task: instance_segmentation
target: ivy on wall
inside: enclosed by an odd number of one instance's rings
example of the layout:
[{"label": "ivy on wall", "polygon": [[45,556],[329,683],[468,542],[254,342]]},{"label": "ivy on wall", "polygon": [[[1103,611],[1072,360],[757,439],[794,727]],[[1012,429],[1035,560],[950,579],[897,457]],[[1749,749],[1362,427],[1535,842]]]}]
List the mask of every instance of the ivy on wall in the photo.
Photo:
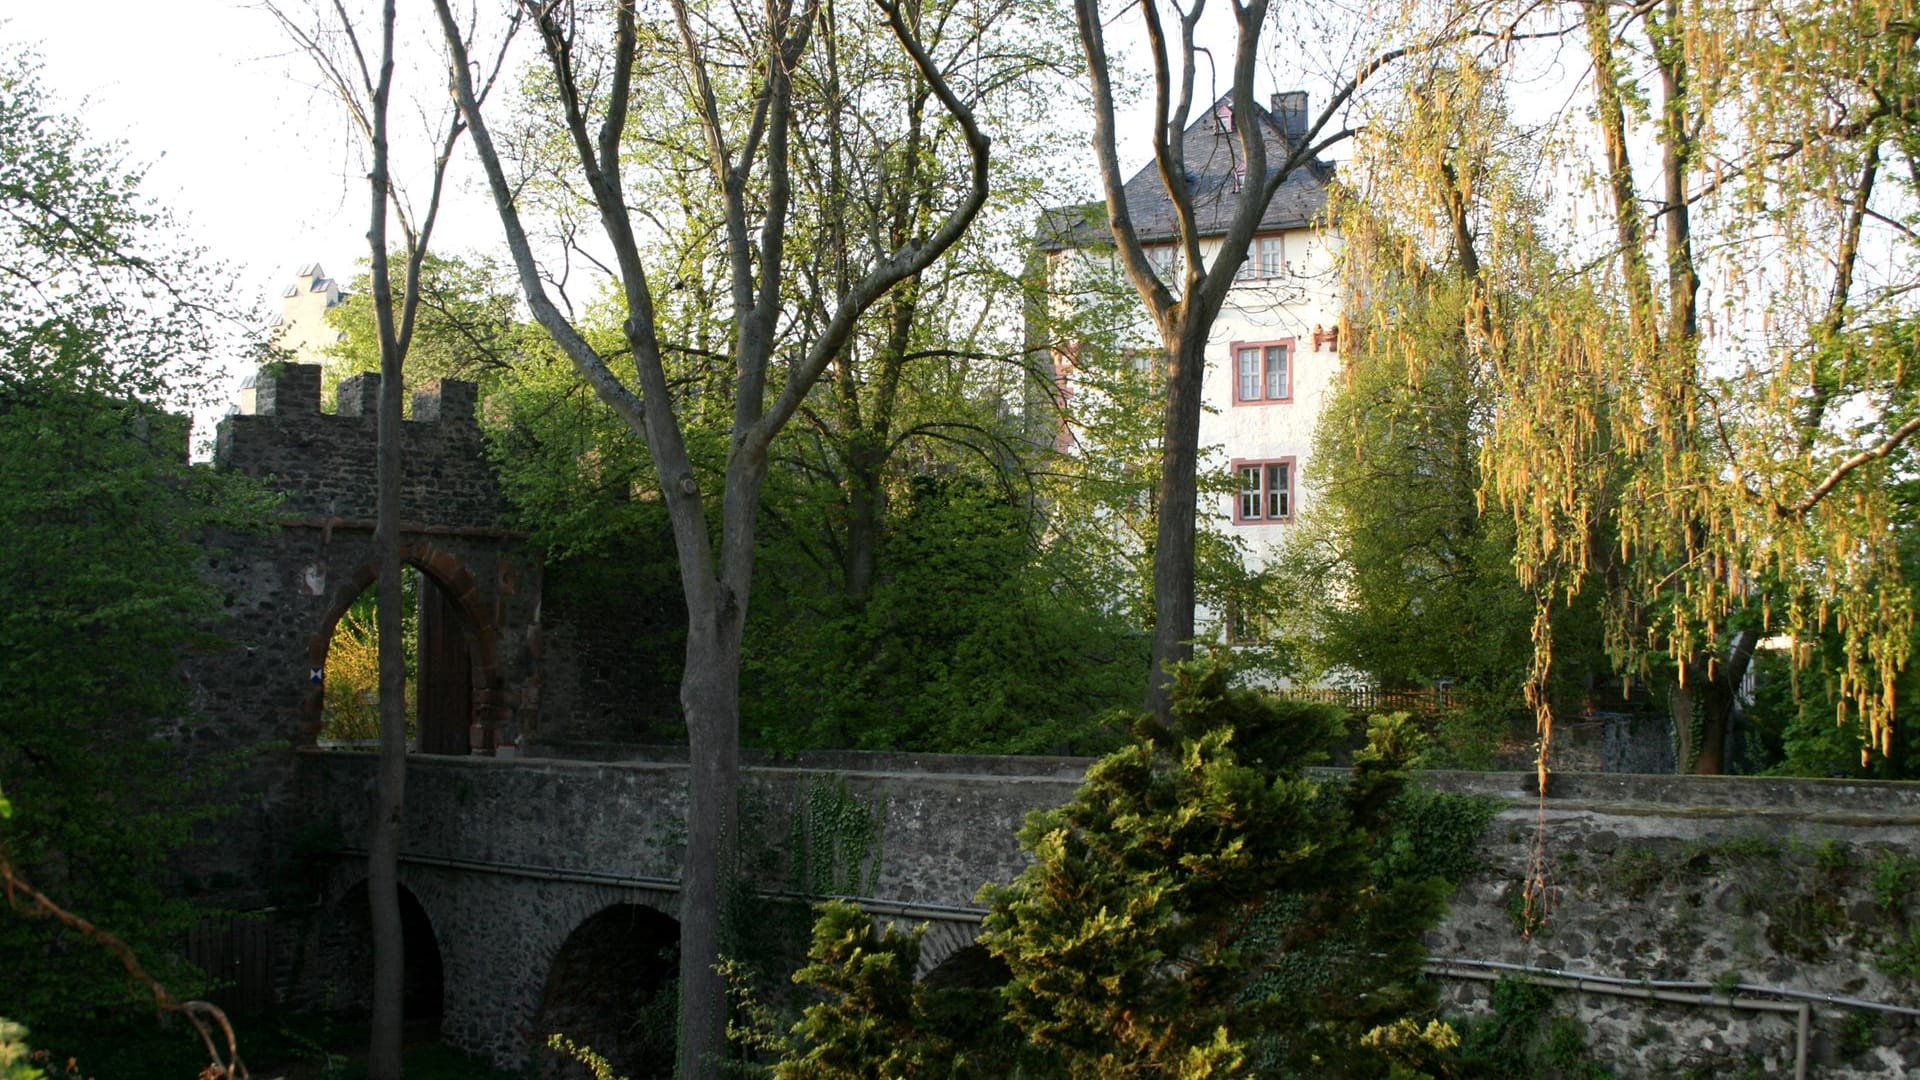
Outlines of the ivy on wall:
[{"label": "ivy on wall", "polygon": [[793,891],[814,896],[866,896],[875,887],[881,868],[880,840],[884,829],[886,805],[884,794],[870,801],[850,791],[844,776],[812,777],[805,785],[792,822],[789,849],[793,854]]}]

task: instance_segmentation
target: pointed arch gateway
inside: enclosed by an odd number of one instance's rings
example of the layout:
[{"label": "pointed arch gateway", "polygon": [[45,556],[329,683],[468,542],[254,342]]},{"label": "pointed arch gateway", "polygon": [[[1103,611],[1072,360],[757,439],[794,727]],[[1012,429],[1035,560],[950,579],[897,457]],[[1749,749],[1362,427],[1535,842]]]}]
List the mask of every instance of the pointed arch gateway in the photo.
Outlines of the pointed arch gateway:
[{"label": "pointed arch gateway", "polygon": [[[417,679],[418,749],[420,753],[458,755],[487,750],[494,746],[495,708],[500,688],[494,615],[482,604],[476,578],[454,553],[421,536],[405,536],[401,546],[401,563],[419,571]],[[324,617],[308,645],[308,658],[315,673],[324,671],[334,627],[358,597],[378,580],[378,556],[369,556],[331,591]],[[317,683],[305,699],[305,730],[309,738],[318,733],[322,721],[323,689]]]}]

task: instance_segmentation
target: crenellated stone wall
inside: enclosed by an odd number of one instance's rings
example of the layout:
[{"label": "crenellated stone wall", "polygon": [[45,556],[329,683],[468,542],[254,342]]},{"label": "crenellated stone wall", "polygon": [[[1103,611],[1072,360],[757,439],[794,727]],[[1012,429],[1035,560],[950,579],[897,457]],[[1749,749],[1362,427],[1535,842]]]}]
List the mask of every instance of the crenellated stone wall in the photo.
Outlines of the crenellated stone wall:
[{"label": "crenellated stone wall", "polygon": [[[286,875],[286,841],[299,822],[288,798],[296,748],[312,744],[320,726],[323,672],[332,625],[378,575],[373,536],[378,375],[356,375],[339,386],[335,415],[320,411],[320,369],[313,364],[263,366],[254,378],[254,413],[229,416],[218,427],[214,467],[254,477],[281,496],[273,529],[264,533],[216,533],[205,537],[205,573],[222,598],[225,618],[214,628],[223,645],[184,658],[200,718],[182,733],[184,748],[203,762],[241,754],[242,772],[226,789],[243,793],[239,809],[207,828],[208,843],[188,857],[189,884],[240,905],[270,899],[270,882]],[[498,741],[534,724],[539,706],[538,637],[542,571],[540,559],[521,533],[505,526],[506,506],[476,422],[474,385],[448,381],[429,384],[414,396],[414,418],[402,427],[402,556],[449,599],[471,667],[470,725],[460,742],[484,754]]]},{"label": "crenellated stone wall", "polygon": [[[304,363],[262,366],[254,378],[255,413],[229,416],[220,423],[215,446],[215,465],[269,480],[285,497],[283,509],[286,514],[324,519],[365,520],[374,517],[376,493],[374,445],[381,376],[372,372],[343,379],[336,391],[336,413],[321,412],[319,366]],[[403,516],[408,522],[439,527],[500,528],[507,510],[476,419],[477,388],[469,382],[434,380],[413,393],[413,418],[402,425]]]}]

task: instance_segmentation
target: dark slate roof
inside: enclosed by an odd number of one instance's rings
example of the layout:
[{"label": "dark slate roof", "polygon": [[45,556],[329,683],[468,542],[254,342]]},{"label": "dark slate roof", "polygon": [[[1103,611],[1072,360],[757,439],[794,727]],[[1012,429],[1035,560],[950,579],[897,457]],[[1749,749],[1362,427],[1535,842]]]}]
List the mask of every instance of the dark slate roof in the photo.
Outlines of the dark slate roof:
[{"label": "dark slate roof", "polygon": [[[1201,236],[1223,235],[1239,205],[1233,166],[1239,157],[1239,134],[1221,134],[1216,114],[1228,103],[1229,94],[1202,111],[1182,134],[1185,162]],[[1306,227],[1322,214],[1334,166],[1317,159],[1296,170],[1280,185],[1260,222],[1260,232]],[[1174,210],[1154,163],[1150,160],[1123,187],[1138,237],[1144,245],[1177,240]],[[1052,209],[1043,214],[1037,230],[1040,245],[1049,251],[1111,243],[1103,201]],[[1274,95],[1272,110],[1255,105],[1256,123],[1265,140],[1269,175],[1280,166],[1304,133],[1306,101],[1303,92]]]}]

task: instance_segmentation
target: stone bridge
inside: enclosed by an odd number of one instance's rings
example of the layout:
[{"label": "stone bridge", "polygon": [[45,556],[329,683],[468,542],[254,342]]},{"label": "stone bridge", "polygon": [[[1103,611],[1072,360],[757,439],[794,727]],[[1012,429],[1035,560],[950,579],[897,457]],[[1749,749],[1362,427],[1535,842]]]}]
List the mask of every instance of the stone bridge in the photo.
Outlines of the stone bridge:
[{"label": "stone bridge", "polygon": [[[456,1044],[510,1066],[555,1064],[540,1044],[559,1030],[616,1053],[638,1080],[672,1037],[672,952],[686,799],[684,767],[636,744],[672,714],[673,678],[636,661],[635,643],[672,638],[655,607],[568,578],[515,530],[484,448],[471,384],[425,386],[405,427],[404,556],[422,575],[421,742],[409,771],[402,865],[411,1011]],[[1494,797],[1502,809],[1479,840],[1483,868],[1466,880],[1429,943],[1452,1006],[1480,1008],[1486,978],[1518,964],[1573,990],[1561,1000],[1628,1076],[1680,1070],[1786,1073],[1804,1056],[1830,1076],[1914,1074],[1920,1067],[1915,978],[1920,975],[1920,789],[1898,784],[1561,774],[1542,800],[1519,774],[1430,774],[1435,786]],[[253,410],[222,423],[215,463],[259,479],[284,496],[277,531],[207,537],[207,578],[226,599],[225,646],[185,658],[203,718],[178,733],[191,758],[248,762],[232,784],[248,801],[216,826],[189,882],[238,909],[271,905],[273,976],[256,1000],[353,1009],[367,993],[363,840],[375,762],[369,755],[312,749],[333,623],[372,579],[374,377],[342,382],[333,414],[321,411],[319,369],[287,364],[260,370]],[[922,960],[928,978],[960,978],[977,963],[978,887],[1011,879],[1024,863],[1013,837],[1027,811],[1067,800],[1087,762],[834,754],[748,768],[744,776],[741,883],[758,922],[805,926],[805,895],[853,894],[877,917],[930,925]],[[1543,885],[1545,922],[1523,902],[1528,880]]]},{"label": "stone bridge", "polygon": [[[1435,787],[1500,799],[1501,810],[1480,840],[1485,867],[1462,886],[1430,946],[1456,1006],[1477,1008],[1491,973],[1516,964],[1588,981],[1566,1001],[1625,1068],[1747,1066],[1790,1074],[1796,1055],[1811,1055],[1826,1076],[1883,1075],[1920,1066],[1914,980],[1883,974],[1874,959],[1897,945],[1907,915],[1873,911],[1876,867],[1915,854],[1920,795],[1915,785],[1587,774],[1557,775],[1545,800],[1529,791],[1530,774],[1429,773]],[[427,989],[448,1041],[517,1068],[548,1053],[537,1046],[556,1029],[619,1048],[618,1014],[645,996],[634,988],[667,972],[655,953],[672,942],[686,798],[684,766],[667,759],[602,761],[415,756],[410,767],[402,871],[417,967],[439,974],[441,987]],[[743,781],[743,860],[761,891],[792,896],[805,855],[808,806],[822,800],[866,807],[879,831],[850,874],[868,911],[903,924],[927,923],[923,975],[970,956],[980,913],[971,900],[984,881],[1007,882],[1025,862],[1013,837],[1025,813],[1069,798],[1086,763],[1075,759],[1001,759],[842,753],[746,768]],[[371,756],[309,750],[299,758],[298,785],[310,822],[324,823],[345,855],[332,862],[311,937],[306,985],[350,986],[350,908],[364,896],[360,843],[374,775]],[[1789,994],[1748,995],[1762,1006],[1690,1005],[1606,996],[1609,976],[1645,988],[1693,985],[1710,1002],[1709,984],[1765,987]],[[1523,934],[1519,886],[1537,868],[1547,877],[1547,924]],[[1841,1040],[1855,1015],[1873,1018],[1876,1043],[1848,1048]],[[619,963],[607,959],[638,942],[651,953]],[[1807,1002],[1808,1031],[1796,1031],[1794,1001]]]}]

